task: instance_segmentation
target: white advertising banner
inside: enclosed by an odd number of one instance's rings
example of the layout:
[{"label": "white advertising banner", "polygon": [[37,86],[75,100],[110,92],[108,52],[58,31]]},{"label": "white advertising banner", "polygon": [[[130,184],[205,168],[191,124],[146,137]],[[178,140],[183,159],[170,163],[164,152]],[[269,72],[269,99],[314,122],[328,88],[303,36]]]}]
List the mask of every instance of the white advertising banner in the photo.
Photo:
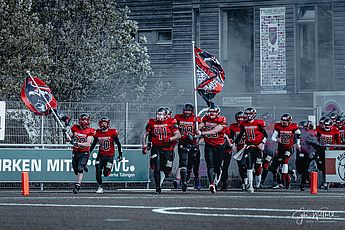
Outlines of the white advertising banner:
[{"label": "white advertising banner", "polygon": [[285,49],[286,45],[285,20],[285,7],[280,7],[276,8],[261,8],[260,11],[260,84],[262,88],[262,93],[286,93],[286,56]]}]

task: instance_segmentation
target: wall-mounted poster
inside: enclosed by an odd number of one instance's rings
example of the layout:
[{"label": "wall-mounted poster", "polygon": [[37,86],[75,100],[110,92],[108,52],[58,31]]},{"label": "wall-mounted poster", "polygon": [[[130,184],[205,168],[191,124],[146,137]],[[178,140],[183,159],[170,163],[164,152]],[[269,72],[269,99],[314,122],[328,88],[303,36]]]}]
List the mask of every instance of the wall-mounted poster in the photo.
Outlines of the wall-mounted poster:
[{"label": "wall-mounted poster", "polygon": [[269,94],[286,93],[286,60],[285,49],[286,45],[285,36],[286,38],[285,29],[285,7],[279,7],[277,8],[261,8],[260,11],[260,79],[261,93],[265,94]]}]

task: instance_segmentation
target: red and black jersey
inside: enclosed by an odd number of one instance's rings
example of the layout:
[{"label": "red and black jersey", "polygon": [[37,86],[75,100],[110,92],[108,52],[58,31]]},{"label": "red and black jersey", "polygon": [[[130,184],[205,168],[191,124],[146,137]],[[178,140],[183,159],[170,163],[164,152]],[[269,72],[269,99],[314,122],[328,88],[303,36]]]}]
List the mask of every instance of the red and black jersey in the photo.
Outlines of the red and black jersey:
[{"label": "red and black jersey", "polygon": [[[240,123],[239,125],[236,121],[235,123],[232,123],[229,127],[229,138],[233,140],[234,142],[235,140],[240,133],[241,132]],[[237,151],[242,149],[244,147],[245,141],[245,137],[244,134],[238,143],[237,146]]]},{"label": "red and black jersey", "polygon": [[[264,131],[265,126],[265,122],[263,120],[259,119],[249,122],[247,121],[242,122],[241,125],[241,132],[244,131],[245,139],[245,143],[248,145],[255,145],[255,146],[259,145],[264,138],[267,134],[265,130]],[[237,142],[237,137],[236,140]]]},{"label": "red and black jersey", "polygon": [[115,152],[115,146],[114,141],[116,137],[118,137],[119,134],[117,130],[115,129],[109,129],[105,132],[101,132],[103,131],[99,129],[96,131],[95,138],[97,140],[99,144],[99,149],[98,153],[103,156],[112,157],[114,156]]},{"label": "red and black jersey", "polygon": [[224,128],[225,127],[227,126],[227,121],[225,117],[223,116],[218,116],[212,119],[208,116],[204,116],[201,122],[204,123],[203,131],[208,131],[213,129],[217,126],[222,124],[223,128],[224,129],[219,132],[215,134],[204,135],[204,142],[212,146],[218,146],[223,145],[225,141],[224,139],[224,135],[226,130]]},{"label": "red and black jersey", "polygon": [[278,137],[279,137],[281,141],[277,145],[287,149],[288,149],[292,147],[294,143],[295,132],[299,129],[297,124],[296,123],[292,123],[287,126],[283,126],[280,121],[274,124],[274,130],[278,132]]},{"label": "red and black jersey", "polygon": [[[75,124],[71,127],[72,137],[76,142],[82,143],[87,142],[87,138],[90,136],[94,136],[96,132],[95,129],[91,128],[82,129],[78,124]],[[90,150],[90,146],[86,147],[82,147],[77,145],[73,145],[72,149],[75,151],[82,152],[87,152]]]},{"label": "red and black jersey", "polygon": [[340,137],[338,128],[334,127],[332,127],[330,131],[325,131],[324,129],[320,128],[317,127],[316,131],[317,133],[317,138],[319,142],[321,145],[336,144],[340,144]]},{"label": "red and black jersey", "polygon": [[181,138],[179,140],[180,143],[185,144],[196,144],[197,140],[196,139],[192,140],[189,137],[189,135],[195,136],[195,128],[196,120],[199,124],[201,121],[200,117],[196,117],[195,115],[190,116],[187,118],[183,115],[185,114],[176,114],[175,117],[176,120],[181,134]]},{"label": "red and black jersey", "polygon": [[146,126],[146,131],[148,132],[152,139],[152,146],[162,148],[162,150],[173,150],[175,145],[176,145],[176,142],[166,142],[167,139],[173,136],[176,131],[178,131],[178,127],[176,119],[172,118],[170,118],[166,120],[161,122],[162,121],[158,121],[155,119],[150,119]]},{"label": "red and black jersey", "polygon": [[341,126],[343,127],[339,128],[340,141],[342,142],[340,142],[343,146],[345,143],[345,126]]}]

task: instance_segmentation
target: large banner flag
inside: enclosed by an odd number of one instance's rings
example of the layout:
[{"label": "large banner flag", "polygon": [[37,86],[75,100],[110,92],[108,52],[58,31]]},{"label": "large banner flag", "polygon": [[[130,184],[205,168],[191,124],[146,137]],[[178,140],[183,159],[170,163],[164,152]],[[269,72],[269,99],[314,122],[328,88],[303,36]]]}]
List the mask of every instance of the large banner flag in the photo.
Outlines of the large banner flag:
[{"label": "large banner flag", "polygon": [[25,104],[27,108],[35,114],[38,115],[48,115],[51,111],[53,109],[57,109],[57,102],[52,93],[50,89],[40,78],[36,77],[26,77],[26,78],[23,85],[21,93],[21,98]]},{"label": "large banner flag", "polygon": [[215,56],[199,48],[195,47],[194,49],[195,57],[196,72],[197,84],[196,89],[206,102],[209,107],[212,104],[212,100],[216,94],[222,91],[224,85],[225,75],[224,70]]}]

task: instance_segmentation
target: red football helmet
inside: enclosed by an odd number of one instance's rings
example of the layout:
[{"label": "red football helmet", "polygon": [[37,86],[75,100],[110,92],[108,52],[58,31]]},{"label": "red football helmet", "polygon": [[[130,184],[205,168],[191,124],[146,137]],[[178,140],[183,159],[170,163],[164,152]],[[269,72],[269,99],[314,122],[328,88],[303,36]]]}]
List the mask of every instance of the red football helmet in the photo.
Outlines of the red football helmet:
[{"label": "red football helmet", "polygon": [[98,123],[99,124],[99,128],[103,131],[105,131],[109,129],[110,125],[110,119],[107,117],[105,116],[101,118]]},{"label": "red football helmet", "polygon": [[79,124],[82,129],[88,128],[90,125],[90,118],[89,114],[85,113],[81,113],[83,114],[80,114],[79,119]]},{"label": "red football helmet", "polygon": [[282,115],[281,118],[281,122],[282,126],[285,126],[286,127],[290,125],[292,121],[292,116],[290,114],[286,113]]},{"label": "red football helmet", "polygon": [[156,114],[156,120],[161,121],[165,121],[168,117],[168,113],[166,109],[167,108],[161,107],[157,109]]},{"label": "red football helmet", "polygon": [[207,113],[210,118],[213,119],[219,115],[220,113],[220,107],[216,105],[212,104],[208,109],[208,112]]},{"label": "red football helmet", "polygon": [[320,118],[319,121],[319,125],[322,129],[324,126],[324,122],[327,118],[328,117],[324,116]]},{"label": "red football helmet", "polygon": [[245,115],[243,111],[238,111],[237,113],[236,111],[235,118],[237,123],[239,123],[245,120]]},{"label": "red football helmet", "polygon": [[336,120],[336,124],[338,128],[342,128],[344,124],[345,120],[344,116],[340,116],[342,115],[338,116]]},{"label": "red football helmet", "polygon": [[247,121],[251,121],[255,119],[257,112],[255,108],[251,107],[248,108],[244,111],[245,117]]},{"label": "red football helmet", "polygon": [[189,117],[193,114],[194,110],[194,106],[192,104],[188,103],[186,103],[183,108],[183,113],[185,117]]},{"label": "red football helmet", "polygon": [[323,129],[328,132],[329,131],[330,131],[333,125],[333,123],[332,119],[328,118],[326,118],[323,123]]}]

